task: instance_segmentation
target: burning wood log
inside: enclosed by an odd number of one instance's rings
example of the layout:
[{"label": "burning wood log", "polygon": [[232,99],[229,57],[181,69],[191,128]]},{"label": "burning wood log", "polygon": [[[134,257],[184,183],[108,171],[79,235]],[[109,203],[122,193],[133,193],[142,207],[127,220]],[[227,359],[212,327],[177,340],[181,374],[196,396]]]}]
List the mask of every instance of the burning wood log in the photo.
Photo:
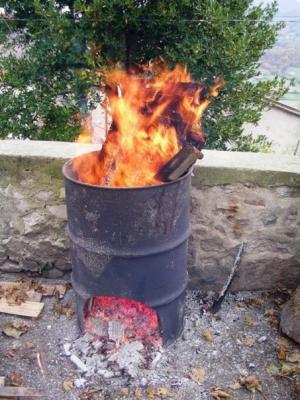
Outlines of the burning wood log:
[{"label": "burning wood log", "polygon": [[[104,90],[109,105],[112,123],[102,148],[99,154],[87,155],[76,157],[72,164],[78,180],[94,185],[117,187],[138,187],[156,185],[163,181],[175,179],[183,174],[200,157],[192,147],[185,148],[187,143],[201,150],[205,143],[205,137],[201,128],[201,122],[205,111],[224,83],[220,79],[209,89],[202,83],[194,82],[185,67],[178,65],[173,69],[168,69],[166,65],[160,65],[149,70],[142,66],[138,70],[143,72],[139,74],[117,69],[102,72],[105,82]],[[158,171],[159,167],[167,163],[166,170]],[[77,141],[85,141],[85,131]],[[152,73],[146,75],[145,70]],[[185,149],[180,151],[182,145]],[[171,165],[171,171],[167,168]]]},{"label": "burning wood log", "polygon": [[158,173],[157,177],[163,181],[173,181],[177,179],[187,172],[196,161],[198,159],[203,159],[203,153],[191,144],[186,144],[177,154],[162,167]]}]

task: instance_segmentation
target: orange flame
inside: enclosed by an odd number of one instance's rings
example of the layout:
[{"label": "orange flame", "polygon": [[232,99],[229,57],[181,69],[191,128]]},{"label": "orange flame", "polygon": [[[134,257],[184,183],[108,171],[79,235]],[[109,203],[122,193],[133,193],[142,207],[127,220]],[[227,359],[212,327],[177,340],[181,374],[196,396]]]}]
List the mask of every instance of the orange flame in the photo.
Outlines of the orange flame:
[{"label": "orange flame", "polygon": [[[137,187],[162,183],[156,176],[159,171],[182,147],[187,142],[191,143],[201,149],[205,143],[205,138],[201,130],[200,123],[204,112],[222,84],[218,83],[209,91],[205,91],[204,85],[193,82],[189,73],[182,67],[178,65],[172,70],[156,65],[156,70],[152,77],[131,74],[120,69],[113,70],[105,73],[106,89],[112,120],[112,124],[104,144],[100,152],[81,156],[73,160],[73,167],[80,181],[96,185],[118,187]],[[89,123],[85,122],[83,131],[78,140],[85,143],[89,141],[88,127]]]}]

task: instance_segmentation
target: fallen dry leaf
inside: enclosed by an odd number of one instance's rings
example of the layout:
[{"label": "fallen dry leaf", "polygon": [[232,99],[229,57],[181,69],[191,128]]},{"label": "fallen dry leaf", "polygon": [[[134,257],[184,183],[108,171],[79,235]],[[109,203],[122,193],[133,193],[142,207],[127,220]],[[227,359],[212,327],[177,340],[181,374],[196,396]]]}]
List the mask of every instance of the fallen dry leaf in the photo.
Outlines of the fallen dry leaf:
[{"label": "fallen dry leaf", "polygon": [[16,350],[9,350],[3,354],[5,355],[4,356],[7,358],[14,358],[16,355]]},{"label": "fallen dry leaf", "polygon": [[188,377],[195,382],[199,384],[203,383],[206,379],[206,374],[204,369],[202,368],[193,368],[189,374]]},{"label": "fallen dry leaf", "polygon": [[266,301],[266,299],[261,297],[256,297],[258,298],[253,298],[245,299],[244,301],[247,306],[251,308],[257,308],[264,304]]},{"label": "fallen dry leaf", "polygon": [[254,326],[256,325],[256,321],[249,315],[247,315],[246,317],[245,315],[244,321],[245,325],[250,326]]},{"label": "fallen dry leaf", "polygon": [[155,400],[156,398],[155,388],[152,386],[147,386],[146,390],[147,398],[149,400]]},{"label": "fallen dry leaf", "polygon": [[79,396],[79,400],[91,400],[96,398],[94,396],[97,392],[97,397],[99,400],[102,399],[101,394],[100,395],[101,391],[100,389],[89,388],[82,391]]},{"label": "fallen dry leaf", "polygon": [[295,388],[296,392],[300,394],[300,383],[296,383]]},{"label": "fallen dry leaf", "polygon": [[232,384],[229,386],[232,390],[237,390],[241,388],[241,384],[238,382],[236,382]]},{"label": "fallen dry leaf", "polygon": [[208,342],[212,342],[214,340],[214,336],[213,335],[209,329],[204,329],[202,333],[203,338],[205,338]]},{"label": "fallen dry leaf", "polygon": [[72,381],[64,381],[63,384],[63,389],[68,392],[68,391],[72,390],[74,386]]},{"label": "fallen dry leaf", "polygon": [[4,353],[4,356],[8,358],[14,358],[16,356],[18,349],[19,351],[19,346],[18,346],[15,344],[11,345],[8,351]]},{"label": "fallen dry leaf", "polygon": [[5,323],[2,329],[3,332],[6,336],[11,337],[18,339],[20,336],[28,331],[30,327],[25,322],[19,321],[9,321]]},{"label": "fallen dry leaf", "polygon": [[273,328],[277,329],[279,326],[279,319],[277,318],[274,318],[270,319],[270,324]]},{"label": "fallen dry leaf", "polygon": [[278,338],[277,339],[276,341],[279,346],[286,346],[284,347],[289,348],[290,344],[291,344],[289,340],[286,338],[282,336]]},{"label": "fallen dry leaf", "polygon": [[287,348],[284,346],[283,345],[279,345],[276,350],[278,359],[281,360],[286,360],[287,354]]},{"label": "fallen dry leaf", "polygon": [[25,290],[15,286],[13,286],[6,289],[3,296],[6,300],[8,304],[13,305],[20,305],[25,302],[28,298],[28,295]]},{"label": "fallen dry leaf", "polygon": [[[136,388],[134,391],[135,400],[140,400],[142,397],[142,392],[141,388]],[[128,394],[129,396],[129,393]]]},{"label": "fallen dry leaf", "polygon": [[35,347],[35,346],[32,342],[28,341],[25,342],[25,346],[27,349],[31,349]]},{"label": "fallen dry leaf", "polygon": [[13,386],[22,386],[24,382],[24,379],[21,373],[15,372],[9,376],[10,384]]},{"label": "fallen dry leaf", "polygon": [[[174,397],[174,391],[173,391],[168,388],[160,386],[158,387],[148,386],[146,389],[147,400],[154,400],[170,398],[173,399]],[[142,398],[142,393],[139,389],[135,389],[135,397],[137,400],[141,398]],[[138,396],[137,397],[136,391],[138,390]]]},{"label": "fallen dry leaf", "polygon": [[298,350],[295,351],[290,353],[286,356],[286,360],[289,362],[294,363],[300,363],[300,351]]},{"label": "fallen dry leaf", "polygon": [[241,337],[240,339],[242,343],[246,346],[251,347],[253,346],[255,342],[255,338],[249,337]]},{"label": "fallen dry leaf", "polygon": [[275,317],[277,315],[277,311],[275,309],[271,308],[272,309],[267,309],[264,314],[266,317]]},{"label": "fallen dry leaf", "polygon": [[165,387],[157,387],[156,392],[156,393],[158,397],[163,399],[166,398],[174,398],[174,392],[169,389]]},{"label": "fallen dry leaf", "polygon": [[252,375],[248,375],[250,376],[243,376],[239,378],[239,382],[247,389],[252,392],[255,392],[256,390],[261,391],[261,386],[259,381],[256,376]]},{"label": "fallen dry leaf", "polygon": [[281,369],[280,371],[282,376],[288,376],[294,374],[294,373],[298,373],[298,369],[297,365],[295,365],[291,363],[285,362],[281,362]]},{"label": "fallen dry leaf", "polygon": [[223,389],[218,387],[214,387],[209,389],[209,395],[216,399],[217,400],[230,399],[230,395]]},{"label": "fallen dry leaf", "polygon": [[277,366],[273,363],[272,363],[268,365],[266,369],[269,375],[273,376],[280,375],[280,367]]},{"label": "fallen dry leaf", "polygon": [[129,388],[121,388],[120,391],[121,394],[124,395],[128,396],[129,394]]},{"label": "fallen dry leaf", "polygon": [[53,312],[56,318],[60,318],[61,315],[63,315],[67,317],[69,319],[71,319],[75,313],[73,309],[71,308],[69,304],[64,304],[57,299],[56,300],[53,307]]}]

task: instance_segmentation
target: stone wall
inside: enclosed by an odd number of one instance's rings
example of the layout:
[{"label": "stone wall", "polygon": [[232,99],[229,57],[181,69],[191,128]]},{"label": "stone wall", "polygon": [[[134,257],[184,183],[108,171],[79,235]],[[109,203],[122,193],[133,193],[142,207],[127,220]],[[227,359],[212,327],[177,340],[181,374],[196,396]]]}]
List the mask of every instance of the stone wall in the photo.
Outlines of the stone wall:
[{"label": "stone wall", "polygon": [[[300,281],[300,157],[283,156],[279,159],[273,155],[205,151],[205,159],[201,160],[194,170],[192,193],[192,233],[189,249],[189,258],[190,282],[192,286],[213,289],[220,288],[230,270],[239,246],[244,241],[245,247],[239,273],[234,282],[234,290],[270,288],[285,285],[293,287]],[[64,161],[84,151],[91,151],[95,146],[67,143],[0,141],[0,271],[11,272],[25,271],[51,277],[61,277],[71,269],[68,253],[68,241],[65,234],[66,216],[64,201],[64,191],[61,167]]]}]

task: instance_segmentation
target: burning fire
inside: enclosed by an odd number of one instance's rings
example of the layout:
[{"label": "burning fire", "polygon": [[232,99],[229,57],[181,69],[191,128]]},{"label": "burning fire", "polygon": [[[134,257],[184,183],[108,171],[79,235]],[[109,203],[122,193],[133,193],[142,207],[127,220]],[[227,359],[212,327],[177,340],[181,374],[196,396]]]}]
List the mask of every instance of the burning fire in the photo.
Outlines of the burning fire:
[{"label": "burning fire", "polygon": [[[162,183],[157,175],[161,168],[175,155],[179,152],[185,143],[190,143],[200,149],[205,145],[205,139],[200,126],[202,117],[212,98],[217,95],[222,83],[218,82],[214,87],[207,91],[203,85],[193,82],[191,76],[186,69],[178,65],[172,71],[164,65],[153,65],[150,76],[145,73],[139,75],[117,69],[105,73],[106,88],[105,90],[108,100],[112,123],[101,151],[77,157],[73,162],[73,168],[79,180],[88,184],[116,187],[138,187]],[[82,134],[77,141],[88,143],[90,135],[89,122],[86,121]]]}]

